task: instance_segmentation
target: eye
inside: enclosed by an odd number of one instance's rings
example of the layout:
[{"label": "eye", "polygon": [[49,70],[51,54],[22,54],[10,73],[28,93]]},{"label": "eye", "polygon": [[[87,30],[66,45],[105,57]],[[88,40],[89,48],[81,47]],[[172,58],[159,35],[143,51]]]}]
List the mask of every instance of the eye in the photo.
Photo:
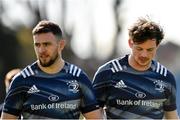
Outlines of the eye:
[{"label": "eye", "polygon": [[44,43],[44,46],[48,46],[48,43]]},{"label": "eye", "polygon": [[142,48],[138,47],[137,46],[136,50],[140,51],[144,50]]},{"label": "eye", "polygon": [[52,43],[47,42],[42,44],[46,47],[50,45]]},{"label": "eye", "polygon": [[147,49],[148,52],[152,52],[154,49],[155,48],[151,48]]},{"label": "eye", "polygon": [[34,43],[35,48],[36,47],[40,47],[40,44],[38,43]]}]

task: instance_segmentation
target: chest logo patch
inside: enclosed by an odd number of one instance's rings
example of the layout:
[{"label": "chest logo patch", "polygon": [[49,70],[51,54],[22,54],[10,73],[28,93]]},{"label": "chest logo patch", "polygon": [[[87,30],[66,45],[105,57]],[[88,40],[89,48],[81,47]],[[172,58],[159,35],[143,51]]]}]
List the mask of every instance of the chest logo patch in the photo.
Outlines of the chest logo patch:
[{"label": "chest logo patch", "polygon": [[136,94],[135,92],[135,96],[138,98],[142,98],[141,99],[146,97],[146,94],[142,92],[137,92]]},{"label": "chest logo patch", "polygon": [[74,93],[80,92],[79,91],[79,85],[77,81],[78,80],[71,80],[73,81],[69,81],[67,84],[68,86],[68,90]]},{"label": "chest logo patch", "polygon": [[157,80],[153,83],[155,84],[155,90],[159,91],[160,92],[164,92],[165,90],[164,89],[166,85],[165,84],[162,80]]},{"label": "chest logo patch", "polygon": [[114,87],[117,88],[126,88],[127,87],[124,82],[125,81],[121,80],[119,82],[118,81]]},{"label": "chest logo patch", "polygon": [[53,102],[55,102],[59,100],[59,97],[56,95],[52,95],[48,97],[49,100]]},{"label": "chest logo patch", "polygon": [[40,90],[35,86],[37,85],[33,85],[27,92],[27,93],[31,94],[40,92]]}]

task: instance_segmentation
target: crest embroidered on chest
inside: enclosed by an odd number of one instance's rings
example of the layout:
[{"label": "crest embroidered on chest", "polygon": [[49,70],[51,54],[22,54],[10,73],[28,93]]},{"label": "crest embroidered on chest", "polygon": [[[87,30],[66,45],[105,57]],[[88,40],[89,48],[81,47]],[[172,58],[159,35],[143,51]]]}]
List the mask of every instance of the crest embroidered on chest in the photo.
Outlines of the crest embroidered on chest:
[{"label": "crest embroidered on chest", "polygon": [[155,86],[155,90],[159,91],[160,92],[164,92],[165,91],[166,83],[165,83],[161,80],[157,80],[155,81],[154,82]]},{"label": "crest embroidered on chest", "polygon": [[74,93],[80,92],[79,91],[79,85],[77,81],[78,80],[72,80],[67,83],[68,87],[68,90]]}]

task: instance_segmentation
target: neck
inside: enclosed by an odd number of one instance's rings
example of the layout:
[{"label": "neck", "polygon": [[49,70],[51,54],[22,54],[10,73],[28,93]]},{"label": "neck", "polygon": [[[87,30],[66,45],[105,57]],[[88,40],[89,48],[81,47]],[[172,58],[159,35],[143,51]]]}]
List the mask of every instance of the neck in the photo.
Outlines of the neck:
[{"label": "neck", "polygon": [[150,68],[151,64],[152,63],[150,63],[146,65],[141,65],[137,63],[132,55],[129,55],[128,60],[129,65],[136,70],[140,71],[144,71]]},{"label": "neck", "polygon": [[50,74],[54,74],[59,72],[59,70],[60,72],[63,67],[65,62],[64,61],[62,58],[60,58],[56,60],[51,66],[45,67],[41,66],[38,60],[38,65],[43,72]]}]

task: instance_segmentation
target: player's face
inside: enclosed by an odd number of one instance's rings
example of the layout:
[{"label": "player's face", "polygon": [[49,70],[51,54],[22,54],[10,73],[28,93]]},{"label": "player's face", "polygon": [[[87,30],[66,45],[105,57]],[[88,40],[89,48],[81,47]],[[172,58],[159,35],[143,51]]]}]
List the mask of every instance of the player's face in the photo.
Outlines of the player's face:
[{"label": "player's face", "polygon": [[50,32],[48,33],[44,33],[38,34],[33,36],[34,42],[34,47],[37,58],[39,61],[41,66],[46,67],[48,67],[55,63],[61,56],[61,52],[64,47],[64,45],[63,47],[61,43],[62,41],[60,40],[58,41],[56,36],[52,33]]},{"label": "player's face", "polygon": [[150,39],[146,41],[145,42],[140,44],[135,43],[134,44],[132,40],[129,40],[129,44],[132,50],[132,53],[133,61],[137,67],[140,66],[138,67],[149,66],[151,63],[151,61],[154,57],[156,53],[157,49],[156,40],[152,39]]}]

